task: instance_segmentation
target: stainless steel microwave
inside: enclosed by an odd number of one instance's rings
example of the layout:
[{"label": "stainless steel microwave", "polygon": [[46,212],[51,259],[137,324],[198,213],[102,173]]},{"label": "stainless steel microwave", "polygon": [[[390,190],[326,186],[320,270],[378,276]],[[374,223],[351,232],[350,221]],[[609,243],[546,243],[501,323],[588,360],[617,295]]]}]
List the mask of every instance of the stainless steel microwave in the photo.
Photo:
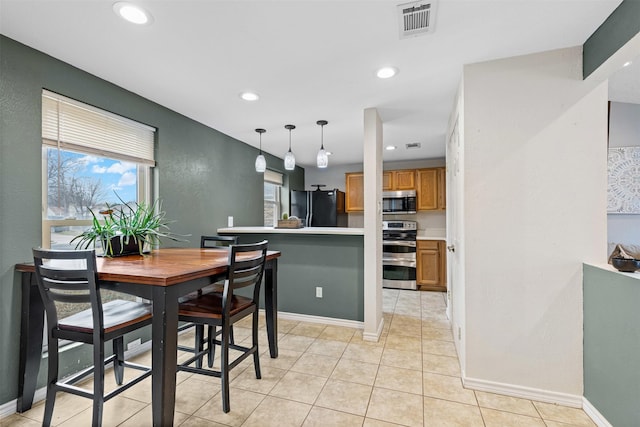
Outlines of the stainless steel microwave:
[{"label": "stainless steel microwave", "polygon": [[386,191],[382,193],[383,201],[383,214],[416,214],[416,190],[407,190],[405,191]]}]

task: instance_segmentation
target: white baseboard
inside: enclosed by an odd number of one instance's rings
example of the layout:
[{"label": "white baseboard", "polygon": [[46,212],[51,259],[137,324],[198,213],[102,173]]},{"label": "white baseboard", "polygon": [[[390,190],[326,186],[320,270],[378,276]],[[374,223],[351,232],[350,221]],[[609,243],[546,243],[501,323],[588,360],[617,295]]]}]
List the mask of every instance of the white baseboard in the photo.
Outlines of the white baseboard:
[{"label": "white baseboard", "polygon": [[583,409],[588,416],[594,421],[598,427],[613,427],[603,415],[583,396]]},{"label": "white baseboard", "polygon": [[384,325],[384,318],[381,318],[381,320],[375,333],[363,333],[363,340],[365,341],[378,342],[382,333],[382,332]]},{"label": "white baseboard", "polygon": [[[278,311],[278,319],[309,322],[310,323],[317,323],[335,326],[339,326],[352,328],[363,329],[364,327],[364,322],[326,317],[293,313]],[[259,312],[264,313],[263,308]]]},{"label": "white baseboard", "polygon": [[463,375],[462,379],[464,387],[475,390],[488,392],[510,396],[542,402],[558,404],[571,407],[579,408],[583,408],[583,396],[557,392],[539,389],[516,385],[489,381],[465,377]]},{"label": "white baseboard", "polygon": [[[125,359],[129,359],[146,352],[151,349],[151,341],[149,340],[126,351],[125,352]],[[4,404],[0,405],[0,420],[16,413],[17,411],[17,398]],[[38,402],[44,400],[46,397],[46,386],[35,390],[33,401],[34,406]],[[113,367],[106,369],[105,374],[108,372]],[[46,353],[42,355],[46,358]]]}]

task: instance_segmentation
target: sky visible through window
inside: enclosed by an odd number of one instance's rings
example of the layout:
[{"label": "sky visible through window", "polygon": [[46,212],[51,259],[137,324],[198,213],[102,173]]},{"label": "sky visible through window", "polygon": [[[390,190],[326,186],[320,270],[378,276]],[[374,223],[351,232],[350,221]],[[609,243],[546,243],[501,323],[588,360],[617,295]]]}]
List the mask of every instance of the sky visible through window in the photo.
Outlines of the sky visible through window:
[{"label": "sky visible through window", "polygon": [[137,165],[134,163],[82,153],[52,148],[48,148],[47,157],[49,218],[56,217],[83,219],[91,217],[90,210],[101,209],[108,203],[112,205],[121,203],[121,199],[126,202],[136,201],[137,193]]}]

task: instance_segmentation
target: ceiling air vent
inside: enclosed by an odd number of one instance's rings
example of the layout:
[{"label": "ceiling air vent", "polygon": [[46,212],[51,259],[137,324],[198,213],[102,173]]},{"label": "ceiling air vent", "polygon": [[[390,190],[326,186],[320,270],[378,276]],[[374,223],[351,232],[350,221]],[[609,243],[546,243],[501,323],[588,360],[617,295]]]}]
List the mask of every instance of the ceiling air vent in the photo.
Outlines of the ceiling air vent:
[{"label": "ceiling air vent", "polygon": [[423,35],[428,32],[432,32],[434,28],[434,24],[436,1],[433,0],[428,2],[422,1],[401,4],[397,6],[398,10],[400,35],[401,39]]},{"label": "ceiling air vent", "polygon": [[417,142],[419,143],[407,143],[406,145],[406,149],[416,149],[421,147],[421,143]]}]

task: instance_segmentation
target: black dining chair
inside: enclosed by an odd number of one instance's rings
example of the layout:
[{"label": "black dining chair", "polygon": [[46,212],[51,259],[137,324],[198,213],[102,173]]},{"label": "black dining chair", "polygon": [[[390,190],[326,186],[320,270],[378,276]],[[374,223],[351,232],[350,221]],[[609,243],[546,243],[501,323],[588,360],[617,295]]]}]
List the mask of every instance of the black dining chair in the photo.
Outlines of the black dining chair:
[{"label": "black dining chair", "polygon": [[[195,332],[194,347],[191,347],[179,345],[177,350],[197,353],[202,351],[206,347],[210,349],[208,353],[208,366],[212,368],[214,357],[214,346],[210,343],[213,339],[215,329],[211,326],[209,326],[206,337],[204,334],[204,325],[201,324],[195,325],[191,323],[186,323],[178,327],[178,333],[189,329],[195,326]],[[237,244],[238,236],[226,236],[212,235],[208,236],[202,235],[200,246],[203,249],[227,248],[231,245]],[[222,285],[218,282],[203,288],[197,291],[197,295],[201,295],[204,293],[215,291],[220,291]],[[202,357],[196,363],[199,368],[202,364]],[[231,333],[231,342],[234,342],[232,328]]]},{"label": "black dining chair", "polygon": [[[123,336],[127,333],[151,324],[152,318],[151,304],[117,299],[103,304],[97,274],[95,250],[81,250],[69,251],[33,249],[33,254],[37,283],[44,305],[47,323],[48,359],[48,374],[43,425],[50,426],[57,392],[61,391],[93,399],[93,411],[92,426],[100,426],[102,422],[103,406],[105,402],[143,380],[151,375],[151,368],[125,361]],[[59,380],[59,348],[61,339],[93,345],[93,365],[63,380]],[[105,395],[105,366],[113,362],[114,373],[118,387]],[[123,385],[124,367],[142,370],[142,374]],[[93,374],[93,392],[74,386],[77,382]],[[90,307],[60,319],[58,308],[62,303],[66,309],[74,310],[74,307]],[[113,355],[105,358],[105,343],[112,339]]]},{"label": "black dining chair", "polygon": [[[229,371],[253,354],[254,368],[257,380],[261,378],[258,345],[258,318],[259,294],[265,266],[268,242],[265,240],[256,244],[236,245],[230,246],[227,275],[222,292],[209,292],[183,301],[179,306],[179,320],[193,323],[212,326],[214,329],[212,345],[221,345],[221,357],[220,370],[206,369],[193,365],[208,349],[198,352],[192,357],[178,365],[178,370],[218,377],[221,379],[224,412],[230,411],[229,383]],[[248,316],[252,316],[252,343],[250,347],[241,346],[232,342],[230,335],[232,325]],[[236,290],[248,287],[251,297],[237,295]],[[240,350],[241,354],[230,361],[229,349]],[[216,326],[221,328],[220,340],[215,332]]]},{"label": "black dining chair", "polygon": [[231,245],[237,244],[238,238],[237,236],[217,236],[219,235],[211,236],[206,236],[202,235],[201,238],[201,243],[200,248],[210,248],[227,247]]}]

